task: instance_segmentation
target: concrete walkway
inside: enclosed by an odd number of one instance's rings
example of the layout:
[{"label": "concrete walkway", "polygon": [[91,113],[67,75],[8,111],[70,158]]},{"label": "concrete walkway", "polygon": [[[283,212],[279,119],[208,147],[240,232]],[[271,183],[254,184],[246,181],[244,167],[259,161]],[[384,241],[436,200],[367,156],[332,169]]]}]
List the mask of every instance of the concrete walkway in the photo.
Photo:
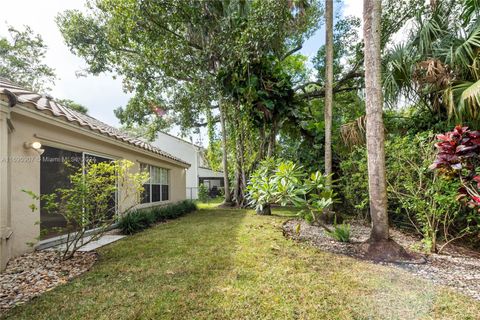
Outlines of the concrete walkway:
[{"label": "concrete walkway", "polygon": [[[127,236],[123,235],[112,235],[106,234],[108,235],[104,235],[98,239],[89,243],[86,245],[80,248],[78,251],[82,252],[86,252],[93,251],[99,248],[119,240]],[[56,246],[45,249],[46,250],[64,250],[65,246],[65,244],[61,244],[61,245]],[[90,240],[91,236],[84,237],[85,241],[85,242]]]}]

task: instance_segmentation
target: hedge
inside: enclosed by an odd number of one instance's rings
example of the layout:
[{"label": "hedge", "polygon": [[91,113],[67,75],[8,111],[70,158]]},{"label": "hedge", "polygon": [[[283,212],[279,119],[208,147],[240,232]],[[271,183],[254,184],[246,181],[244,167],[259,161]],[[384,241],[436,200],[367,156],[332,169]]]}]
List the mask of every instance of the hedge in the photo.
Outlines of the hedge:
[{"label": "hedge", "polygon": [[189,200],[184,200],[184,201],[177,203],[164,206],[160,206],[143,209],[133,210],[119,219],[118,226],[124,234],[130,235],[148,228],[153,224],[165,221],[168,219],[174,219],[196,210],[197,208],[194,202]]}]

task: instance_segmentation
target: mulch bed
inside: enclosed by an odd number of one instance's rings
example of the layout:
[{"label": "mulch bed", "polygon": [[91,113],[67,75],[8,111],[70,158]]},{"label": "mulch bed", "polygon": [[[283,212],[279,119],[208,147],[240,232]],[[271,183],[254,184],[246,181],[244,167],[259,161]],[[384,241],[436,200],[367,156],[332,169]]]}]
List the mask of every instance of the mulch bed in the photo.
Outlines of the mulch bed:
[{"label": "mulch bed", "polygon": [[16,305],[24,303],[35,297],[60,285],[81,274],[90,269],[97,259],[97,254],[94,252],[77,252],[74,257],[68,260],[62,261],[58,258],[58,254],[54,251],[35,251],[15,258],[9,261],[6,270],[0,274],[0,315]]},{"label": "mulch bed", "polygon": [[[383,265],[386,265],[405,270],[415,275],[428,280],[436,284],[448,286],[474,298],[480,301],[480,253],[461,247],[453,245],[449,245],[443,250],[442,254],[432,254],[425,256],[425,263],[391,263],[379,262]],[[322,250],[334,253],[341,254],[361,259],[366,259],[360,243],[368,239],[370,231],[370,227],[357,223],[351,223],[351,243],[343,243],[335,241],[330,237],[325,234],[324,230],[320,227],[310,225],[301,220],[288,220],[283,226],[285,236],[297,240],[306,242]],[[410,250],[419,244],[419,239],[395,229],[391,229],[390,233],[392,239],[408,250]]]}]

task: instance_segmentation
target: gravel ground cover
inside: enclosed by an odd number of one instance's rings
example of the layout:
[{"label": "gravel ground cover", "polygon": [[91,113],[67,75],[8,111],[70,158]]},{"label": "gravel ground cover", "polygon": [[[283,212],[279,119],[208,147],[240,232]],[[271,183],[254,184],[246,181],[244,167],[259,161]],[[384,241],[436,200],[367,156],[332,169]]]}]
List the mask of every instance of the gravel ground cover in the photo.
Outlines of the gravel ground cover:
[{"label": "gravel ground cover", "polygon": [[59,285],[64,283],[90,269],[97,259],[97,254],[94,252],[77,252],[73,258],[68,260],[63,261],[58,258],[58,253],[51,251],[35,251],[23,255],[13,259],[9,262],[5,271],[0,274],[0,315],[15,305],[22,304],[39,295],[54,288]]},{"label": "gravel ground cover", "polygon": [[[430,254],[425,256],[425,263],[404,264],[382,263],[382,264],[409,271],[411,273],[422,278],[429,280],[435,284],[448,286],[474,298],[480,301],[480,253],[458,246],[450,245],[440,254]],[[307,242],[319,249],[362,259],[363,255],[361,248],[358,244],[368,239],[370,230],[370,227],[355,223],[351,223],[351,243],[343,243],[332,240],[332,238],[326,235],[324,231],[321,227],[309,225],[303,221],[293,219],[286,222],[283,226],[284,234],[288,237],[298,240]],[[405,248],[411,250],[419,245],[419,239],[414,236],[407,234],[395,229],[391,229],[391,237]]]}]

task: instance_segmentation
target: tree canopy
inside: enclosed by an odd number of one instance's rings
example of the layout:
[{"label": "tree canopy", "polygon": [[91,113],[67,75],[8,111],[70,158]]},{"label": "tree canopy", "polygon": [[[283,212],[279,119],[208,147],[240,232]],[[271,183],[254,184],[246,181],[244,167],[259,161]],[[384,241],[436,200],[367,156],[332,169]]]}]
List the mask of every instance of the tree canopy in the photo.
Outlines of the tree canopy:
[{"label": "tree canopy", "polygon": [[42,38],[39,34],[35,34],[30,27],[25,26],[23,30],[19,30],[12,27],[8,27],[8,36],[0,36],[0,76],[8,79],[20,85],[37,92],[45,92],[50,90],[56,78],[55,70],[44,63],[43,61],[46,55],[47,47]]}]

